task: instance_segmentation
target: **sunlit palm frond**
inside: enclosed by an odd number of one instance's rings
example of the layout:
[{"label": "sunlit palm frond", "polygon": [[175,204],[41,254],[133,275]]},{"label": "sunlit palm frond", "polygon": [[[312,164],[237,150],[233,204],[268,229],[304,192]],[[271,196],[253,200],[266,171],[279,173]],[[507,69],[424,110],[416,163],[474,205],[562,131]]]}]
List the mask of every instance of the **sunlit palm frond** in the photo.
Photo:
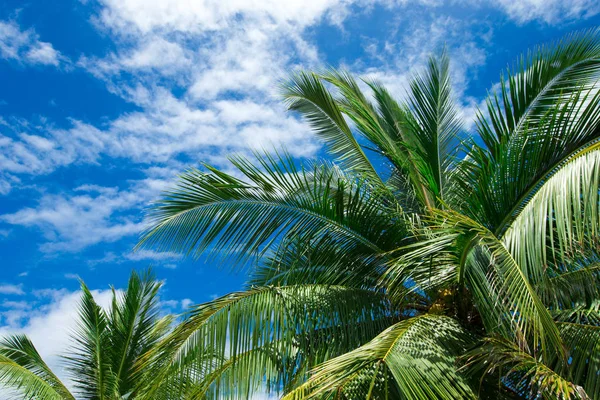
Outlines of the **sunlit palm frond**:
[{"label": "sunlit palm frond", "polygon": [[323,138],[331,154],[335,156],[337,161],[350,171],[366,177],[376,182],[382,182],[380,177],[361,147],[344,117],[334,97],[323,84],[320,76],[314,73],[299,72],[291,78],[290,82],[283,85],[282,94],[290,110],[298,111],[308,122],[315,133]]},{"label": "sunlit palm frond", "polygon": [[[257,287],[243,292],[233,293],[193,309],[187,319],[164,339],[160,345],[145,358],[147,364],[159,364],[165,366],[159,374],[169,374],[168,366],[184,358],[191,357],[201,360],[217,360],[216,369],[223,368],[221,364],[253,350],[262,348],[266,354],[277,349],[281,355],[280,363],[301,366],[293,363],[307,359],[309,367],[323,358],[322,353],[338,355],[372,338],[389,324],[392,313],[384,296],[378,293],[338,286],[316,285],[300,285],[285,287]],[[254,357],[253,374],[249,375],[246,369],[227,370],[228,374],[236,373],[233,378],[249,390],[264,382],[281,383],[281,372],[272,368],[272,360],[267,357]]]},{"label": "sunlit palm frond", "polygon": [[537,47],[520,57],[512,69],[507,70],[507,78],[501,76],[499,94],[492,93],[487,102],[488,120],[481,116],[479,120],[479,132],[493,158],[499,156],[505,146],[524,129],[538,124],[548,112],[552,110],[563,101],[570,98],[574,92],[594,87],[600,75],[600,30],[596,28],[571,34],[556,43]]},{"label": "sunlit palm frond", "polygon": [[586,147],[559,166],[553,174],[539,183],[540,188],[527,202],[525,206],[503,235],[502,240],[518,262],[535,282],[539,282],[550,264],[560,272],[570,260],[590,249],[596,249],[598,245],[597,237],[600,230],[600,214],[598,190],[600,186],[600,142]]},{"label": "sunlit palm frond", "polygon": [[454,164],[458,147],[458,137],[462,127],[452,95],[449,68],[449,58],[445,52],[438,58],[431,58],[425,73],[416,75],[411,82],[410,87],[408,128],[413,131],[413,136],[418,141],[419,146],[411,151],[420,172],[421,178],[430,191],[432,199],[432,205],[440,205],[439,199],[444,200],[446,196],[445,192],[448,182],[449,172]]},{"label": "sunlit palm frond", "polygon": [[[198,255],[205,251],[220,252],[234,260],[244,261],[254,254],[262,254],[283,238],[297,236],[318,238],[324,234],[337,241],[340,248],[351,248],[358,244],[379,252],[380,242],[398,242],[398,235],[403,235],[403,222],[384,212],[385,204],[381,198],[372,194],[367,183],[359,179],[339,176],[339,172],[324,165],[316,165],[309,171],[300,168],[287,156],[274,157],[262,155],[257,166],[242,158],[233,159],[233,165],[246,177],[245,181],[211,168],[209,174],[194,170],[181,176],[178,187],[165,194],[163,198],[154,208],[150,216],[152,226],[147,230],[138,247],[152,246],[160,250],[168,250]],[[383,225],[389,227],[387,233],[378,229]]]},{"label": "sunlit palm frond", "polygon": [[284,399],[289,400],[318,398],[329,393],[350,399],[358,398],[359,393],[368,398],[376,398],[373,393],[382,393],[386,397],[386,385],[395,386],[401,397],[411,399],[442,399],[471,398],[475,397],[470,388],[454,368],[454,359],[471,345],[471,337],[453,320],[444,316],[424,315],[402,321],[385,330],[370,342],[350,352],[325,362],[314,369],[313,374],[306,383],[286,395]]},{"label": "sunlit palm frond", "polygon": [[119,393],[129,393],[142,384],[141,377],[135,370],[135,362],[140,356],[151,349],[168,331],[172,318],[168,317],[163,321],[159,318],[160,309],[158,293],[163,283],[156,280],[150,271],[141,275],[134,271],[131,275],[126,290],[120,294],[113,291],[113,300],[107,322],[110,333],[111,369],[117,382]]},{"label": "sunlit palm frond", "polygon": [[[28,369],[16,363],[9,358],[0,355],[0,380],[3,393],[7,391],[16,398],[31,400],[35,399],[44,400],[63,400],[65,397],[48,382]],[[75,399],[72,396],[66,398]]]},{"label": "sunlit palm frond", "polygon": [[117,395],[118,391],[118,383],[111,368],[111,360],[110,351],[111,347],[108,320],[106,313],[95,301],[92,294],[83,282],[81,284],[82,296],[79,308],[79,317],[78,324],[74,332],[70,352],[65,356],[66,368],[75,387],[76,394],[88,398],[108,399]]},{"label": "sunlit palm frond", "polygon": [[50,369],[41,357],[30,340],[24,335],[7,336],[0,341],[0,383],[8,390],[20,393],[20,397],[24,399],[38,399],[43,400],[58,399],[62,400],[69,399],[74,400],[73,396],[56,375]]},{"label": "sunlit palm frond", "polygon": [[461,211],[479,221],[491,229],[500,237],[519,216],[530,200],[557,171],[574,159],[594,149],[600,136],[600,91],[595,93],[579,91],[573,94],[572,98],[554,108],[535,126],[527,127],[509,143],[501,154],[492,159],[488,151],[474,144],[468,151],[470,155],[460,163],[456,173],[457,179],[464,181],[462,186],[457,185],[458,195],[464,198]]},{"label": "sunlit palm frond", "polygon": [[[452,211],[433,210],[429,228],[433,232],[431,238],[410,246],[405,253],[392,263],[382,278],[382,283],[393,293],[405,294],[407,280],[413,280],[416,284],[411,290],[428,289],[432,281],[437,283],[434,287],[438,288],[448,284],[453,280],[473,289],[471,294],[475,296],[472,300],[481,307],[479,311],[484,319],[489,319],[487,326],[508,323],[518,331],[515,338],[536,353],[539,342],[543,354],[546,358],[557,352],[562,359],[564,353],[558,331],[548,311],[525,274],[501,241],[488,229],[467,217]],[[479,248],[478,258],[470,257],[471,253]],[[498,303],[490,303],[490,297],[502,301]],[[513,329],[502,328],[501,332],[508,332]],[[495,307],[503,307],[500,313]],[[465,279],[475,279],[471,283]]]}]

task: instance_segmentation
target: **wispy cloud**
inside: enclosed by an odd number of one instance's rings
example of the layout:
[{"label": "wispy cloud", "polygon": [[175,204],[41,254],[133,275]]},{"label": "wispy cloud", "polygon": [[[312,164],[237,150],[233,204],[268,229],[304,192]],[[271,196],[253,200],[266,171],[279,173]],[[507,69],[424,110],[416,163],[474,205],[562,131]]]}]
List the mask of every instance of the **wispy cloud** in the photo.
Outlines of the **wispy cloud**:
[{"label": "wispy cloud", "polygon": [[23,295],[24,293],[23,288],[22,290],[22,285],[4,284],[0,284],[0,294],[9,295]]},{"label": "wispy cloud", "polygon": [[139,233],[142,228],[141,216],[135,218],[130,216],[119,217],[117,213],[139,206],[145,199],[143,190],[120,191],[115,188],[88,186],[77,187],[72,194],[47,194],[42,197],[37,207],[24,208],[14,213],[0,216],[0,220],[10,224],[39,228],[44,235],[46,242],[42,244],[41,249],[46,252],[67,251],[76,251],[99,242],[113,242],[125,236]]},{"label": "wispy cloud", "polygon": [[148,260],[160,261],[173,260],[181,259],[181,254],[170,252],[160,252],[149,250],[140,250],[126,254],[125,257],[129,260],[137,261]]},{"label": "wispy cloud", "polygon": [[[49,174],[61,168],[83,164],[100,164],[105,158],[124,160],[125,169],[144,168],[148,178],[129,182],[130,187],[96,190],[79,188],[55,194],[44,191],[37,204],[0,217],[6,223],[39,229],[44,235],[43,251],[77,251],[100,242],[112,242],[138,234],[143,227],[140,210],[174,175],[155,177],[151,169],[179,170],[203,160],[222,168],[227,165],[226,156],[232,153],[248,154],[252,150],[284,146],[296,157],[312,157],[320,151],[320,144],[304,123],[286,111],[277,94],[278,83],[296,69],[322,67],[326,62],[311,29],[326,23],[344,29],[345,20],[370,11],[376,5],[387,7],[392,18],[400,18],[381,37],[362,37],[365,53],[355,60],[339,61],[352,71],[380,81],[401,97],[405,92],[408,78],[445,44],[455,61],[453,80],[463,116],[472,123],[480,99],[467,96],[469,84],[487,58],[485,46],[494,32],[485,22],[439,13],[441,1],[370,0],[363,2],[350,0],[280,1],[242,2],[235,0],[212,0],[192,3],[173,0],[100,0],[92,23],[115,45],[108,52],[83,54],[75,64],[106,84],[107,89],[134,105],[136,109],[98,123],[73,118],[65,125],[42,119],[36,123],[8,117],[0,122],[0,194],[8,194],[26,176]],[[519,23],[535,20],[553,23],[598,13],[598,6],[589,0],[576,0],[568,7],[561,1],[541,2],[534,0],[518,3],[466,0],[452,3],[460,6],[498,8]],[[42,41],[33,28],[23,29],[14,21],[0,22],[0,56],[25,62],[52,65],[63,63],[61,54],[48,43]],[[410,18],[418,12],[420,18]]]},{"label": "wispy cloud", "polygon": [[521,0],[517,1],[509,0],[500,0],[494,3],[502,9],[511,18],[520,23],[524,23],[536,20],[549,24],[555,24],[572,21],[578,19],[586,19],[598,14],[600,11],[600,3],[595,0],[571,0],[567,1],[561,0]]},{"label": "wispy cloud", "polygon": [[34,64],[58,66],[61,61],[66,59],[54,48],[51,43],[40,41],[39,36],[33,28],[22,30],[20,26],[14,21],[0,21],[0,58],[14,60],[26,64]]}]

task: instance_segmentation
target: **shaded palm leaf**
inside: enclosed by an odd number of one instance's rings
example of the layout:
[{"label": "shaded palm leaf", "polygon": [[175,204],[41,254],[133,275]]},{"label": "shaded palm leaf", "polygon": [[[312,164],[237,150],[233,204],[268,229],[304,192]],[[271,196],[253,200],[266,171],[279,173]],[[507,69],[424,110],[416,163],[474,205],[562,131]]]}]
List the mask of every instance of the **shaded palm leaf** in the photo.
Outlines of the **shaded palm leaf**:
[{"label": "shaded palm leaf", "polygon": [[466,364],[465,369],[473,374],[481,374],[485,375],[498,373],[501,378],[498,382],[506,387],[511,391],[522,397],[529,398],[558,399],[573,400],[577,399],[586,400],[591,399],[583,388],[573,383],[564,377],[519,348],[513,343],[504,339],[492,338],[486,338],[483,344],[470,352],[465,356]]},{"label": "shaded palm leaf", "polygon": [[[456,371],[454,364],[455,356],[465,351],[471,340],[468,334],[453,320],[444,316],[425,315],[400,322],[385,330],[370,342],[348,353],[332,359],[316,367],[313,374],[307,382],[284,397],[284,399],[292,399],[317,398],[328,393],[335,393],[349,399],[358,398],[360,394],[371,399],[376,386],[385,393],[384,385],[395,385],[402,398],[413,399],[440,399],[475,398],[469,387]],[[388,382],[386,374],[380,375],[382,369],[390,373],[394,380]]]}]

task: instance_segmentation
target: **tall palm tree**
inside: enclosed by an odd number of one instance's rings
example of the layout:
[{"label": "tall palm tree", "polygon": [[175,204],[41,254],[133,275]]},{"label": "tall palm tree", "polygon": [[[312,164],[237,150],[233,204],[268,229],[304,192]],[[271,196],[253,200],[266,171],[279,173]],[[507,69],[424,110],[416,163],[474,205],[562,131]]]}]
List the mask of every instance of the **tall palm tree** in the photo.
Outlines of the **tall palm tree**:
[{"label": "tall palm tree", "polygon": [[[79,307],[79,319],[72,337],[72,347],[63,360],[72,384],[72,389],[62,382],[43,360],[31,341],[23,334],[0,339],[0,386],[11,392],[15,399],[57,400],[80,399],[115,400],[149,398],[143,396],[143,389],[153,377],[150,369],[142,370],[135,365],[169,330],[173,320],[172,316],[160,317],[158,293],[162,283],[155,280],[150,271],[141,275],[133,271],[126,290],[121,293],[113,289],[111,306],[106,311],[95,302],[92,294],[85,284],[81,282],[82,295]],[[170,387],[172,381],[164,380],[160,383],[152,382],[160,387],[162,398],[177,398]]]},{"label": "tall palm tree", "polygon": [[447,54],[432,58],[423,72],[413,77],[405,100],[397,101],[378,82],[358,82],[346,72],[298,73],[282,89],[290,110],[300,113],[325,144],[332,158],[299,164],[284,152],[255,155],[255,161],[239,157],[230,158],[236,173],[230,175],[209,165],[186,172],[151,210],[152,224],[138,246],[193,255],[211,254],[252,270],[247,288],[199,306],[146,359],[171,361],[200,356],[210,347],[223,357],[191,398],[227,396],[243,398],[264,385],[290,399],[317,398],[404,398],[411,399],[514,398],[577,399],[600,398],[599,198],[600,178],[600,29],[570,35],[556,43],[535,48],[520,57],[500,78],[500,83],[478,115],[475,133],[465,133],[452,94]]}]

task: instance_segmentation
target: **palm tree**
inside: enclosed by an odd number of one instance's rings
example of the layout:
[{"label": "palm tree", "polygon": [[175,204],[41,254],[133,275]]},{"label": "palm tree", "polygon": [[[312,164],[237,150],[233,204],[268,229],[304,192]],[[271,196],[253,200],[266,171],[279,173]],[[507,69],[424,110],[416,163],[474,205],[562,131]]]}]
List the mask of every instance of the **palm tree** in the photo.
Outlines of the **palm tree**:
[{"label": "palm tree", "polygon": [[[0,384],[12,393],[15,399],[63,400],[76,398],[106,400],[148,398],[143,396],[143,389],[153,377],[150,369],[144,370],[136,367],[136,363],[167,333],[173,320],[171,316],[159,317],[159,302],[158,293],[163,282],[156,281],[150,271],[141,275],[133,271],[130,277],[126,291],[122,293],[113,290],[111,304],[108,310],[101,308],[95,301],[88,287],[81,281],[82,298],[79,307],[79,320],[72,337],[73,346],[63,360],[71,379],[72,389],[62,382],[43,360],[30,339],[22,334],[0,339]],[[162,398],[178,398],[167,394],[172,393],[171,382],[164,380],[159,384],[153,381],[153,386],[160,386]]]},{"label": "palm tree", "polygon": [[227,396],[243,398],[264,385],[290,399],[316,398],[371,399],[545,398],[577,399],[600,398],[600,313],[598,233],[600,229],[600,83],[600,29],[570,35],[556,43],[530,50],[508,69],[478,115],[475,133],[465,132],[452,97],[447,54],[432,58],[423,72],[413,77],[405,100],[397,101],[378,82],[358,82],[345,71],[299,72],[282,88],[289,109],[301,114],[328,149],[332,159],[298,163],[285,153],[255,154],[255,160],[232,156],[231,162],[236,171],[231,175],[209,165],[182,174],[176,187],[165,194],[149,213],[152,223],[138,246],[193,255],[209,254],[252,269],[247,288],[194,308],[186,319],[146,359],[169,362],[201,356],[210,347],[221,357],[191,398]]}]

